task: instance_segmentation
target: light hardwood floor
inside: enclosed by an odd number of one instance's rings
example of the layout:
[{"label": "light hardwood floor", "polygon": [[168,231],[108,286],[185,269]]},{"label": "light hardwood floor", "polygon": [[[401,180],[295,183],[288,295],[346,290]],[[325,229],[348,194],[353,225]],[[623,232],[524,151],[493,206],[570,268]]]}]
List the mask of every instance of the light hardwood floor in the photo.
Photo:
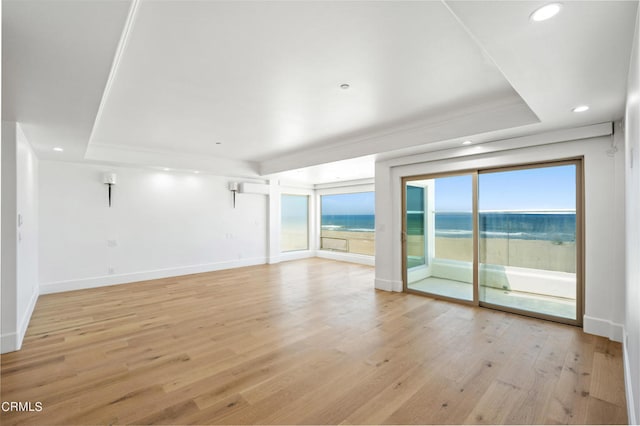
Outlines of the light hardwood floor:
[{"label": "light hardwood floor", "polygon": [[623,423],[627,421],[620,345],[582,332],[579,328],[412,295],[373,290],[373,268],[321,259],[311,259],[42,296],[38,302],[21,351],[1,356],[2,401],[42,401],[42,412],[2,413],[1,424],[111,424],[115,423],[228,424],[440,424]]}]

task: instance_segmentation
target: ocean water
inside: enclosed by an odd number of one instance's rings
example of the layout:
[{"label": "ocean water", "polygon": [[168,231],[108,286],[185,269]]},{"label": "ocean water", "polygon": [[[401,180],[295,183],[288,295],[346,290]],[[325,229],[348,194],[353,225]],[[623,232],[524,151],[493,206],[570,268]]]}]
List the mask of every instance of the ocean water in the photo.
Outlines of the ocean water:
[{"label": "ocean water", "polygon": [[[530,212],[481,212],[479,216],[480,238],[502,238],[532,240],[543,240],[569,242],[575,241],[576,233],[576,213],[555,212],[545,213]],[[436,236],[454,238],[472,238],[472,213],[453,213],[443,212],[435,214],[435,228]],[[409,233],[421,233],[420,217],[416,216],[408,221]]]},{"label": "ocean water", "polygon": [[[479,220],[480,238],[503,238],[533,240],[543,240],[569,242],[576,240],[576,214],[569,212],[530,213],[522,212],[481,212]],[[472,238],[472,213],[461,213],[439,212],[435,216],[435,232],[437,237],[462,238]],[[322,215],[322,229],[327,230],[371,232],[375,230],[375,215]],[[408,214],[407,227],[408,235],[420,235],[424,232],[423,227],[424,219],[421,213]]]},{"label": "ocean water", "polygon": [[375,215],[322,215],[321,222],[321,230],[331,230],[355,232],[374,232],[375,228]]}]

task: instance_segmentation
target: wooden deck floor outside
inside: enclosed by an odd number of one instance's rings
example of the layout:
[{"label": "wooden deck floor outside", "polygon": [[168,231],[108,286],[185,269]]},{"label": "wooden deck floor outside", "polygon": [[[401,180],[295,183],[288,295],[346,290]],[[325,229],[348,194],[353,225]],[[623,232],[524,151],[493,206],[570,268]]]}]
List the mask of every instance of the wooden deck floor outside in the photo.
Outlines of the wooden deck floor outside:
[{"label": "wooden deck floor outside", "polygon": [[41,401],[43,411],[22,413],[2,412],[1,424],[112,424],[116,423],[227,424],[502,424],[571,423],[621,424],[627,421],[620,345],[582,332],[579,328],[405,294],[373,290],[373,268],[321,259],[311,259],[42,296],[38,302],[21,351],[1,356],[2,401]]}]

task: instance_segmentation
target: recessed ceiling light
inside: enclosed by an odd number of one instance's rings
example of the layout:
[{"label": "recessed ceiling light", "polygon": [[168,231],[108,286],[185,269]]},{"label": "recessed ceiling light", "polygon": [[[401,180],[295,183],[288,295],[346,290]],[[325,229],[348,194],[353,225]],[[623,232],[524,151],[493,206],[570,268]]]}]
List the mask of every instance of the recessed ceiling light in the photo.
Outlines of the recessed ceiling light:
[{"label": "recessed ceiling light", "polygon": [[346,83],[344,83],[339,86],[339,87],[344,90],[346,90],[350,88],[350,85]]},{"label": "recessed ceiling light", "polygon": [[195,169],[194,174],[198,174],[201,172],[197,170],[196,171]]},{"label": "recessed ceiling light", "polygon": [[529,16],[532,21],[538,22],[547,20],[553,17],[559,13],[562,7],[561,3],[551,3],[541,7],[537,9]]},{"label": "recessed ceiling light", "polygon": [[163,171],[170,171],[170,168],[165,168],[167,167],[163,168]]},{"label": "recessed ceiling light", "polygon": [[53,151],[59,152],[63,152],[64,150],[63,148],[59,147],[55,147],[54,146]]},{"label": "recessed ceiling light", "polygon": [[590,109],[588,105],[581,105],[572,109],[573,112],[584,112]]},{"label": "recessed ceiling light", "polygon": [[468,145],[472,144],[472,141],[470,140],[466,140],[462,142],[462,145]]}]

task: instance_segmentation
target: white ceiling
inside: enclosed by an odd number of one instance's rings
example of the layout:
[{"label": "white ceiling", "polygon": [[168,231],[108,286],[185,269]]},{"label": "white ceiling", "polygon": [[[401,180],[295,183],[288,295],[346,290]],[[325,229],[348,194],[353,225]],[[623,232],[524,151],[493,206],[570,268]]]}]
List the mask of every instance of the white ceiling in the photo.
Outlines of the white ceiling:
[{"label": "white ceiling", "polygon": [[109,71],[128,10],[128,2],[97,1],[83,2],[30,1],[2,1],[2,86],[3,120],[19,121],[40,156],[49,157],[53,146],[64,146],[70,158],[79,159],[83,158]]},{"label": "white ceiling", "polygon": [[[278,176],[316,183],[373,176],[374,159],[455,146],[466,137],[478,142],[612,120],[622,117],[637,2],[583,1],[564,2],[562,13],[547,22],[532,23],[528,15],[545,2],[459,1],[283,2],[110,0],[106,1],[4,0],[3,5],[3,119],[19,121],[41,158],[173,167],[233,175],[267,175],[311,166],[315,167]],[[571,113],[572,106],[587,102],[592,108],[584,114]],[[53,153],[53,146],[62,146],[66,152]],[[352,85],[347,91],[339,87],[343,82]]]}]

